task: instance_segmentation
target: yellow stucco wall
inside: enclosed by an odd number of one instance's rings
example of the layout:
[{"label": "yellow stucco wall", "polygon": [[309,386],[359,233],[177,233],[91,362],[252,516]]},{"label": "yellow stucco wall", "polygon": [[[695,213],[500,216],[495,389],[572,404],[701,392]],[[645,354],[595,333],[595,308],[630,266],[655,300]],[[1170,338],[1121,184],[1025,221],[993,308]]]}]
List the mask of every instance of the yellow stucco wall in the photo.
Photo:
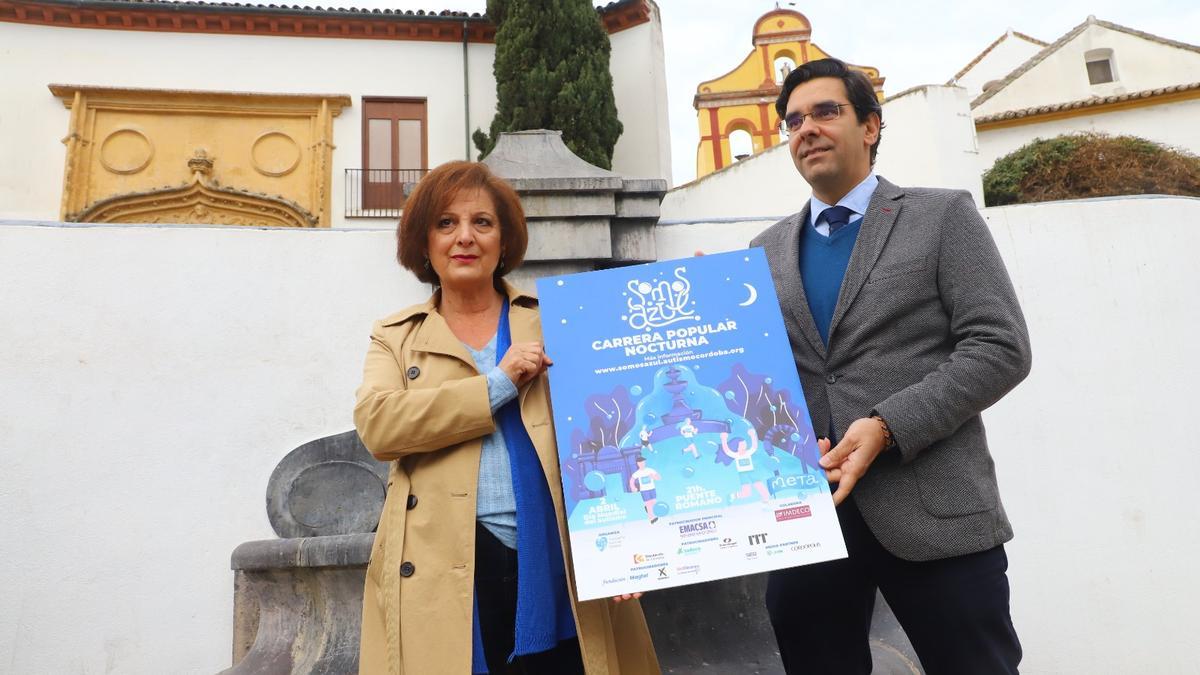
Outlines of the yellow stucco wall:
[{"label": "yellow stucco wall", "polygon": [[51,90],[71,111],[60,217],[65,221],[162,223],[175,222],[313,227],[330,226],[332,119],[351,101],[344,95],[256,94],[51,85]]},{"label": "yellow stucco wall", "polygon": [[[797,65],[832,56],[810,41],[811,25],[801,13],[780,9],[766,13],[756,21],[753,36],[754,48],[734,69],[717,78],[700,83],[694,100],[700,135],[696,158],[697,178],[736,162],[730,147],[729,134],[742,129],[750,134],[753,153],[758,153],[782,141],[778,128],[780,121],[774,110],[774,104],[780,90],[774,61],[782,57],[788,57]],[[882,79],[875,67],[853,66],[866,74],[876,86],[876,92],[882,101]]]}]

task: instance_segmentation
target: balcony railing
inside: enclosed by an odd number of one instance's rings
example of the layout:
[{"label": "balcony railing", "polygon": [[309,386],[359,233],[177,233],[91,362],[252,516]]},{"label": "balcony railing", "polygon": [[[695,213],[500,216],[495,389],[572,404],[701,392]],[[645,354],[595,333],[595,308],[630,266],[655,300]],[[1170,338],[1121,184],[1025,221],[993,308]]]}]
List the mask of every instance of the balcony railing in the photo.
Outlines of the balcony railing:
[{"label": "balcony railing", "polygon": [[408,191],[429,170],[425,169],[345,169],[345,217],[399,217],[406,198],[406,187]]}]

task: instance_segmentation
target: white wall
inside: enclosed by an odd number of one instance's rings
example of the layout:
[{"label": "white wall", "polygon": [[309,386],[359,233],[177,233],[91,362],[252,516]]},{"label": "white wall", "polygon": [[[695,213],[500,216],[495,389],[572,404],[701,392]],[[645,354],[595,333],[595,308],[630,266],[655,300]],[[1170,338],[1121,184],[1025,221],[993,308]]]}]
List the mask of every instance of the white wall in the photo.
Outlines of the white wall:
[{"label": "white wall", "polygon": [[275,537],[266,518],[265,495],[269,475],[284,454],[307,441],[353,428],[351,412],[372,320],[427,296],[427,289],[394,264],[394,239],[388,231],[315,231],[182,227],[49,227],[0,225],[0,452],[0,580],[0,672],[24,675],[214,673],[230,666],[233,592],[230,553],[243,541]]},{"label": "white wall", "polygon": [[[1194,384],[1200,376],[1194,334],[1200,323],[1200,301],[1195,298],[1192,253],[1200,243],[1200,234],[1193,225],[1200,216],[1200,199],[1147,197],[1015,206],[985,210],[1022,300],[1034,348],[1034,369],[1027,382],[987,414],[1005,503],[1018,535],[1009,547],[1014,619],[1027,652],[1026,673],[1195,673],[1195,639],[1189,618],[1195,611],[1194,563],[1200,556],[1200,526],[1191,497],[1200,467],[1200,442],[1194,433]],[[1155,222],[1151,238],[1130,222]]]},{"label": "white wall", "polygon": [[[101,86],[257,92],[347,94],[353,101],[335,120],[332,172],[332,227],[394,227],[394,219],[345,219],[345,170],[362,168],[361,145],[362,96],[427,97],[429,167],[468,156],[464,123],[463,52],[461,43],[228,35],[60,28],[0,22],[0,157],[23,160],[0,162],[0,216],[16,219],[53,220],[59,218],[65,150],[60,140],[67,134],[70,111],[46,89],[49,83],[83,84]],[[661,27],[656,10],[653,21],[612,35],[614,90],[625,131],[615,148],[614,170],[626,176],[669,178],[670,167]],[[470,128],[487,130],[495,113],[494,44],[469,45]],[[471,143],[469,157],[474,160],[478,152]]]},{"label": "white wall", "polygon": [[978,135],[980,162],[985,172],[999,158],[1038,138],[1046,139],[1065,134],[1084,132],[1101,132],[1113,135],[1132,135],[1186,150],[1194,154],[1200,153],[1200,129],[1195,122],[1200,119],[1200,98],[1177,102],[1098,113],[1042,122],[980,131]]},{"label": "white wall", "polygon": [[954,82],[958,86],[965,88],[971,100],[980,95],[985,84],[991,81],[1002,79],[1042,49],[1036,44],[1017,36],[1010,30],[997,45],[989,51],[981,60]]},{"label": "white wall", "polygon": [[613,74],[614,98],[624,130],[614,150],[613,170],[623,176],[637,178],[661,178],[671,182],[671,158],[664,48],[660,11],[651,1],[651,21],[611,35],[610,70]]},{"label": "white wall", "polygon": [[[930,85],[889,100],[883,104],[884,128],[875,171],[897,184],[967,189],[982,205],[982,189],[974,129],[966,91],[959,87]],[[674,189],[667,194],[662,205],[662,221],[710,222],[714,219],[756,217],[775,219],[800,210],[812,192],[794,166],[786,144],[780,144],[726,168]]]},{"label": "white wall", "polygon": [[[973,110],[976,117],[1017,109],[1133,92],[1200,81],[1200,53],[1177,48],[1093,24],[1073,39]],[[1110,83],[1090,86],[1085,65],[1085,52],[1102,48],[1112,49],[1117,81]]]},{"label": "white wall", "polygon": [[[1200,358],[1196,358],[1195,335],[1200,326],[1200,301],[1194,293],[1194,253],[1200,246],[1200,199],[1147,196],[1001,207],[982,210],[1005,260],[1024,309],[1033,344],[1034,364],[1030,378],[985,414],[1005,505],[1017,534],[1008,549],[1014,621],[1026,652],[1021,672],[1033,674],[1086,673],[1196,673],[1194,630],[1189,619],[1195,614],[1194,567],[1200,556],[1200,523],[1191,497],[1200,467],[1200,442],[1194,428],[1195,383],[1200,380]],[[769,221],[664,225],[655,232],[661,258],[687,257],[697,248],[715,252],[744,247]],[[1154,237],[1128,225],[1132,222],[1155,222]]]}]

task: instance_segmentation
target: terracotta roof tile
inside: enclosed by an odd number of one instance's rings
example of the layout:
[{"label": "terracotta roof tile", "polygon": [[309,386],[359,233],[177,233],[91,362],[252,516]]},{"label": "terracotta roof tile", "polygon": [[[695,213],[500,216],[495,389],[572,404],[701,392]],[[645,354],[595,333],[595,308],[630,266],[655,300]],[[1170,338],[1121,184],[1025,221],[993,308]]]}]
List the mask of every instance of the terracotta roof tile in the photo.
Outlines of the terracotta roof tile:
[{"label": "terracotta roof tile", "polygon": [[125,7],[133,5],[151,5],[167,8],[174,6],[212,10],[230,9],[243,10],[261,10],[273,12],[316,14],[392,15],[415,18],[476,19],[484,19],[484,14],[449,10],[427,10],[374,9],[350,7],[346,8],[247,2],[222,2],[198,0],[38,0],[43,4],[101,7]]},{"label": "terracotta roof tile", "polygon": [[1195,90],[1200,90],[1200,82],[1194,82],[1185,84],[1163,87],[1124,94],[1090,98],[1056,104],[1037,106],[1017,110],[1013,110],[975,118],[975,124],[981,124],[1030,117],[1068,110],[1088,108],[1134,100],[1148,99],[1171,94]]},{"label": "terracotta roof tile", "polygon": [[[406,18],[439,19],[452,19],[456,20],[469,19],[487,19],[484,13],[449,10],[411,10],[349,7],[345,8],[302,5],[276,4],[245,2],[226,2],[199,0],[39,0],[40,3],[80,6],[102,7],[106,6],[115,7],[135,5],[177,6],[219,11],[223,9],[248,10],[262,10],[270,12],[295,13],[310,15],[315,14],[393,15]],[[597,12],[604,14],[619,10],[628,5],[639,3],[642,0],[617,0],[602,7],[597,7]]]}]

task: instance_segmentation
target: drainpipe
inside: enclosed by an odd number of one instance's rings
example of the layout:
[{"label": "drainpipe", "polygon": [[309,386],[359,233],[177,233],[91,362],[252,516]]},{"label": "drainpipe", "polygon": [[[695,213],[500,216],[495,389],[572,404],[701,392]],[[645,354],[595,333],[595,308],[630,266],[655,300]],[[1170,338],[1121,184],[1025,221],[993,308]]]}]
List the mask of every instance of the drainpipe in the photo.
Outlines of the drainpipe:
[{"label": "drainpipe", "polygon": [[464,19],[462,24],[463,28],[463,37],[462,41],[463,51],[464,106],[465,160],[471,161],[471,131],[469,117],[469,108],[470,102],[469,85],[468,62],[468,22]]}]

